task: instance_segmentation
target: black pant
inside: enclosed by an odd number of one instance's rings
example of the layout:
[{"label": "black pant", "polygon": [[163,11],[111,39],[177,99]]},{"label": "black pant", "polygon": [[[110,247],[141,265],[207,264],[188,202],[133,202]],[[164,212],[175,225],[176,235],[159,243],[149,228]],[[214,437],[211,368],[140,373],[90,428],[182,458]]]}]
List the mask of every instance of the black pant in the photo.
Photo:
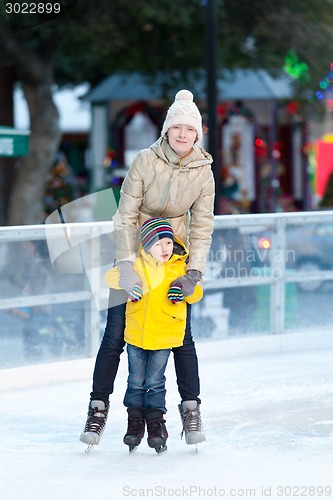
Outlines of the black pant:
[{"label": "black pant", "polygon": [[[127,296],[126,292],[110,290],[109,306],[106,325],[102,341],[97,355],[93,377],[93,386],[91,394],[91,400],[101,400],[105,402],[109,401],[109,395],[113,393],[114,383],[120,360],[120,356],[124,349],[125,307],[126,309]],[[184,341],[182,346],[172,349],[174,355],[174,359],[178,388],[181,397],[181,401],[195,400],[199,403],[200,384],[198,370],[198,362],[194,343],[191,330],[191,306],[187,303],[187,317]]]}]

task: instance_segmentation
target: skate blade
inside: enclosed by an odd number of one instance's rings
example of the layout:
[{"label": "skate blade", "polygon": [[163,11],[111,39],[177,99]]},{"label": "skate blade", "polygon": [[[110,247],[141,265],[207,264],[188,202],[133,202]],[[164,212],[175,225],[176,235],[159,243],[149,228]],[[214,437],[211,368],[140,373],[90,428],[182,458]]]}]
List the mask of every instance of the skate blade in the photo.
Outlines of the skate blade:
[{"label": "skate blade", "polygon": [[136,450],[138,446],[137,445],[135,446],[129,446],[129,454],[131,454]]},{"label": "skate blade", "polygon": [[167,449],[167,445],[165,444],[163,445],[162,445],[155,447],[155,451],[159,454],[160,454],[166,451]]},{"label": "skate blade", "polygon": [[93,444],[88,444],[86,448],[85,449],[85,453],[89,453],[92,449],[94,446]]}]

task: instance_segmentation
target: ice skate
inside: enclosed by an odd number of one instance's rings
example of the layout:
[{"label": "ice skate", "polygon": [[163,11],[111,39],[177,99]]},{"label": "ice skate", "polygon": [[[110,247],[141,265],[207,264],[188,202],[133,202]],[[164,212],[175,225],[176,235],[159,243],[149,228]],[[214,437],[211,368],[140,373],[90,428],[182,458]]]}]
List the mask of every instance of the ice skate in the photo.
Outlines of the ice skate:
[{"label": "ice skate", "polygon": [[185,433],[185,438],[186,444],[191,445],[196,445],[206,440],[206,438],[202,426],[201,415],[200,410],[200,406],[195,400],[191,401],[185,401],[178,406],[181,417],[182,423],[183,429],[182,427],[181,438]]},{"label": "ice skate", "polygon": [[94,400],[89,403],[88,410],[88,417],[85,426],[84,430],[80,436],[80,441],[87,444],[86,452],[89,452],[94,445],[98,445],[100,441],[102,435],[106,424],[109,408],[109,404],[106,404],[102,401]]},{"label": "ice skate", "polygon": [[127,431],[123,439],[124,444],[128,445],[130,453],[140,444],[145,432],[145,421],[143,412],[143,408],[127,408],[128,416],[128,426]]},{"label": "ice skate", "polygon": [[147,442],[148,442],[148,446],[155,449],[157,453],[161,453],[167,450],[166,442],[168,437],[168,433],[165,425],[165,421],[163,417],[163,412],[159,410],[150,409],[146,411],[146,419],[148,435]]}]

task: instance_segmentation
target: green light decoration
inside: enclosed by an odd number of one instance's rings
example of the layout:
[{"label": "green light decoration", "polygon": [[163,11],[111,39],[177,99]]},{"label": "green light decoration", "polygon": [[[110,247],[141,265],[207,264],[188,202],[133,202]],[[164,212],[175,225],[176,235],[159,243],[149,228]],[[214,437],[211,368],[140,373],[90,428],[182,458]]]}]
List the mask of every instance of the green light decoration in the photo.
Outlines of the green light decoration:
[{"label": "green light decoration", "polygon": [[307,64],[299,59],[294,49],[291,49],[286,55],[284,61],[284,71],[295,80],[309,80],[309,74],[308,72],[309,68]]}]

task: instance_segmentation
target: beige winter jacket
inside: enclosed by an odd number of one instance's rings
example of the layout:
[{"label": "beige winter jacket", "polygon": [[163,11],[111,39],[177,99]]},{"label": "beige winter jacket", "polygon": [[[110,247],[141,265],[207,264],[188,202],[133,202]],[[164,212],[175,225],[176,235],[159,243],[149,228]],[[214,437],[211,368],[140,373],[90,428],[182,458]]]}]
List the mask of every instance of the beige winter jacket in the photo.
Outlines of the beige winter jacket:
[{"label": "beige winter jacket", "polygon": [[149,148],[140,151],[132,163],[122,185],[119,206],[116,214],[113,218],[116,230],[117,260],[135,260],[135,253],[138,246],[138,229],[142,223],[151,217],[163,217],[168,218],[174,228],[175,234],[189,249],[189,261],[186,268],[200,270],[204,274],[208,252],[210,247],[214,221],[213,209],[214,205],[215,184],[211,168],[212,156],[200,147],[194,144],[193,151],[182,159],[174,152],[165,139],[161,137]]}]

